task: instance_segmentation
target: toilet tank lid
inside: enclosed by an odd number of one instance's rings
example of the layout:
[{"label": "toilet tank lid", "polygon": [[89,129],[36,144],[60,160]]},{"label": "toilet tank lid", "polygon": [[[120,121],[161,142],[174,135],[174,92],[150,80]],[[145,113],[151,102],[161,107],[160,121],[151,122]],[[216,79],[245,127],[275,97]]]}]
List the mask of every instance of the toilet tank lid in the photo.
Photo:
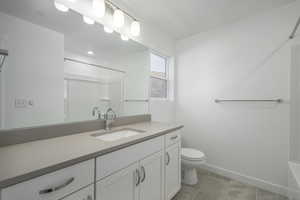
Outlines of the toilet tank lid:
[{"label": "toilet tank lid", "polygon": [[181,153],[182,157],[188,159],[197,160],[201,160],[205,158],[205,154],[202,152],[198,150],[190,148],[182,148]]}]

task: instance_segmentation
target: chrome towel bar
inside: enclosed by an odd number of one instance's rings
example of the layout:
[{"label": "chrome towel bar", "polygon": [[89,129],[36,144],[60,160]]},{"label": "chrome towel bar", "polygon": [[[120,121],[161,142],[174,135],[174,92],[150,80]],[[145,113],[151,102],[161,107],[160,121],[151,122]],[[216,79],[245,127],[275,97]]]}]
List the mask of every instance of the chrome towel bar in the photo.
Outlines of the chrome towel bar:
[{"label": "chrome towel bar", "polygon": [[215,99],[215,103],[228,102],[267,102],[282,103],[283,101],[283,99]]},{"label": "chrome towel bar", "polygon": [[138,99],[127,99],[123,101],[126,102],[149,102],[149,100],[147,99],[143,99],[145,100],[141,99],[140,100]]}]

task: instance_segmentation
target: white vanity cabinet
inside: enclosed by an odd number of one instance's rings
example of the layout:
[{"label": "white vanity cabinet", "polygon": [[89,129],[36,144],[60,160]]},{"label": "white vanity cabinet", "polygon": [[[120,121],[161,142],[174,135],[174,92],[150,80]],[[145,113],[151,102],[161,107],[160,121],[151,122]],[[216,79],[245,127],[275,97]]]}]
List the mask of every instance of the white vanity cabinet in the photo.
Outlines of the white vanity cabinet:
[{"label": "white vanity cabinet", "polygon": [[138,198],[138,192],[137,185],[138,177],[137,173],[138,167],[138,163],[135,163],[117,172],[96,183],[96,199],[99,200],[115,200],[119,199],[126,200],[137,200]]},{"label": "white vanity cabinet", "polygon": [[165,136],[165,199],[168,200],[172,199],[180,189],[181,187],[181,144],[180,131],[175,131]]},{"label": "white vanity cabinet", "polygon": [[94,200],[94,186],[93,184],[89,186],[80,190],[80,191],[74,193],[62,199],[63,200]]},{"label": "white vanity cabinet", "polygon": [[120,199],[125,200],[170,200],[180,190],[181,184],[181,150],[180,131],[175,131],[168,134],[154,138],[111,152],[90,160],[62,169],[53,172],[0,190],[0,200],[116,200]]},{"label": "white vanity cabinet", "polygon": [[181,188],[181,142],[180,131],[175,131],[166,135],[143,142],[121,150],[99,157],[96,162],[97,163],[96,172],[98,182],[96,184],[96,200],[113,200],[117,199],[128,200],[171,200]]},{"label": "white vanity cabinet", "polygon": [[96,200],[113,200],[117,199],[128,200],[163,200],[164,196],[163,192],[164,186],[163,174],[164,162],[163,154],[164,144],[164,137],[158,137],[126,148],[97,158],[97,168],[96,172],[98,181],[96,184]]},{"label": "white vanity cabinet", "polygon": [[96,185],[96,194],[97,200],[114,200],[118,199],[127,200],[163,200],[163,155],[161,151],[135,163],[99,181]]},{"label": "white vanity cabinet", "polygon": [[140,161],[141,177],[139,186],[140,194],[140,200],[163,200],[164,198],[164,192],[163,194],[164,186],[164,182],[163,175],[164,173],[163,168],[164,164],[163,157],[163,152],[161,151],[144,159]]},{"label": "white vanity cabinet", "polygon": [[2,189],[1,194],[1,200],[58,200],[83,188],[94,183],[94,161],[93,159],[53,172],[24,182]]}]

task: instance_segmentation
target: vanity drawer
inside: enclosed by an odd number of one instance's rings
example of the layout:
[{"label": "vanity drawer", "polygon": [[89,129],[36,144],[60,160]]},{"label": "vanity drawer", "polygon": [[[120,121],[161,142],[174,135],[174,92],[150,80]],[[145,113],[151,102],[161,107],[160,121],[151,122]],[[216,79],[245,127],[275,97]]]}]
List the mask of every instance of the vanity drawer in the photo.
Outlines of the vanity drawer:
[{"label": "vanity drawer", "polygon": [[162,150],[163,146],[163,137],[158,137],[153,139],[133,145],[123,149],[101,156],[96,159],[96,174],[97,180],[99,180],[111,174],[128,166],[133,163],[138,161],[154,153]]},{"label": "vanity drawer", "polygon": [[87,187],[64,198],[61,200],[94,200],[94,185],[91,185]]},{"label": "vanity drawer", "polygon": [[94,182],[94,160],[89,160],[51,173],[35,178],[31,180],[27,181],[5,188],[1,192],[1,200],[57,200]]},{"label": "vanity drawer", "polygon": [[180,130],[175,130],[177,131],[174,131],[166,135],[165,136],[165,144],[167,148],[169,146],[180,141],[181,139]]}]

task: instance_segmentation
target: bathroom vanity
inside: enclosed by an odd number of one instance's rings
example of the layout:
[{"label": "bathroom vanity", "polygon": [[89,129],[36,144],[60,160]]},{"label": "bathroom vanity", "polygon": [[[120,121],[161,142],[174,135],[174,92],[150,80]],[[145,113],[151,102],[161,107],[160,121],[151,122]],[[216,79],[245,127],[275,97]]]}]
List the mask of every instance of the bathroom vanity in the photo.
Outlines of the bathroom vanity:
[{"label": "bathroom vanity", "polygon": [[[180,133],[181,125],[153,122],[150,113],[156,121],[174,121],[174,69],[173,54],[152,48],[157,45],[144,46],[137,37],[124,41],[119,38],[127,28],[115,30],[113,34],[108,34],[99,27],[109,24],[98,23],[93,29],[91,23],[86,25],[76,18],[82,14],[74,11],[65,15],[57,11],[57,0],[43,1],[33,0],[30,7],[27,2],[20,1],[13,3],[9,1],[1,2],[1,6],[0,19],[0,55],[5,56],[0,75],[0,200],[140,200],[169,200],[179,191],[181,180]],[[40,13],[31,20],[25,16],[36,12]],[[89,6],[90,1],[73,1]],[[110,8],[107,13],[107,20],[112,13]],[[20,8],[26,15],[20,17]],[[43,19],[38,24],[34,19]],[[1,12],[12,10],[8,14]],[[112,130],[105,130],[113,126]]]},{"label": "bathroom vanity", "polygon": [[[125,138],[117,139],[113,141],[104,141],[94,136],[104,134],[103,130],[77,134],[4,147],[0,148],[0,153],[1,165],[0,172],[1,200],[56,200],[60,199],[69,200],[115,200],[119,199],[126,200],[170,200],[179,190],[181,186],[181,162],[180,155],[181,141],[180,130],[183,126],[172,124],[167,124],[149,121],[115,128],[117,130],[144,130],[138,134]],[[16,166],[15,162],[19,162]]]}]

